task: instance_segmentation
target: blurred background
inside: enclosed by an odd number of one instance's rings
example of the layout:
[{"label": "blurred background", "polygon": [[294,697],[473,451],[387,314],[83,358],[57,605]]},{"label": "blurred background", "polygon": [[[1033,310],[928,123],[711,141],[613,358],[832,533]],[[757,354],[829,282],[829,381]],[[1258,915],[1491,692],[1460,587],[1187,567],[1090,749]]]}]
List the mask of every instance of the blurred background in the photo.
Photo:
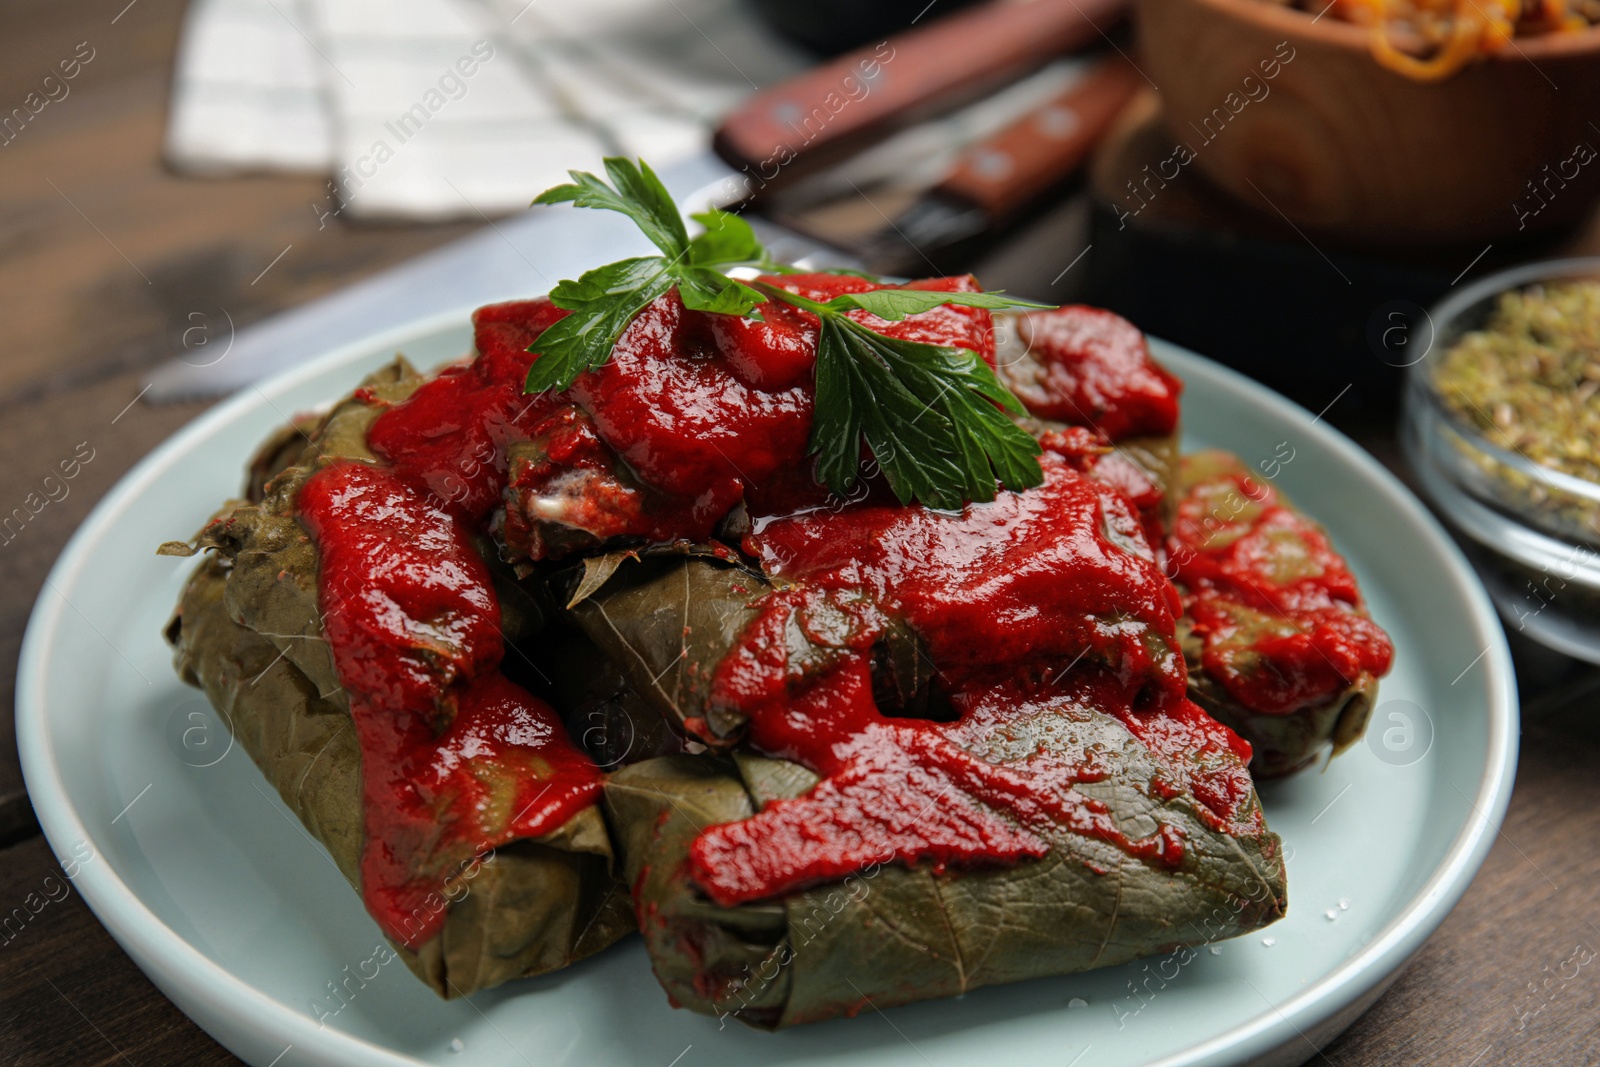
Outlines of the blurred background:
[{"label": "blurred background", "polygon": [[[1472,892],[1391,993],[1323,1057],[1333,1063],[1476,1063],[1482,1018],[1522,993],[1502,961],[1523,952],[1531,976],[1549,955],[1502,921],[1548,867],[1563,885],[1594,880],[1594,853],[1562,844],[1594,838],[1600,646],[1600,489],[1566,469],[1582,523],[1551,526],[1538,493],[1506,493],[1456,462],[1441,433],[1520,452],[1498,409],[1476,428],[1440,409],[1429,361],[1487,322],[1500,293],[1546,282],[1545,260],[1600,254],[1600,6],[1586,0],[1310,0],[822,0],[802,5],[773,0],[13,0],[0,7],[0,366],[0,505],[35,499],[49,460],[94,442],[78,476],[4,536],[0,658],[14,664],[28,609],[69,532],[127,467],[220,396],[350,338],[432,312],[537,292],[617,255],[566,236],[558,213],[526,206],[538,192],[615,154],[647,158],[686,206],[714,203],[742,211],[790,256],[898,276],[973,272],[983,284],[1039,300],[1107,305],[1148,331],[1242,370],[1349,433],[1430,499],[1490,580],[1517,653],[1527,722],[1518,792],[1502,840]],[[0,1062],[231,1062],[145,981],[74,898],[42,936],[0,954]],[[29,810],[6,718],[0,731],[0,887],[21,893],[52,863]],[[1592,1036],[1545,1031],[1494,1062],[1588,1063]],[[1595,305],[1573,328],[1600,381]],[[1583,422],[1546,429],[1581,438],[1572,456],[1594,455],[1595,437]],[[1576,418],[1600,405],[1580,358]],[[1593,286],[1600,272],[1581,264],[1554,273]]]}]

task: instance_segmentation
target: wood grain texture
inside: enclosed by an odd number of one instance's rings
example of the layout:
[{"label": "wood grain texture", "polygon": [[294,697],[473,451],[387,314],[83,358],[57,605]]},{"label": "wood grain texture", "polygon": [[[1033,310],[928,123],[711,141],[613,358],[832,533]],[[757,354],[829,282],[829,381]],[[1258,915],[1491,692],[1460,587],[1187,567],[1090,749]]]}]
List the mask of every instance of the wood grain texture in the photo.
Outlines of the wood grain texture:
[{"label": "wood grain texture", "polygon": [[[0,8],[0,92],[16,99],[61,51],[94,33],[100,51],[61,108],[0,153],[0,315],[9,341],[0,360],[0,511],[14,506],[80,441],[96,450],[65,498],[44,508],[0,554],[0,691],[10,703],[19,638],[46,571],[70,533],[123,471],[204,406],[130,407],[151,364],[179,350],[187,313],[206,300],[224,302],[243,321],[307,298],[460,233],[459,228],[317,229],[309,204],[320,189],[316,180],[275,178],[199,181],[166,174],[157,161],[165,87],[181,4],[176,0],[139,0],[113,28],[109,21],[124,5],[17,0]],[[1600,691],[1579,689],[1565,710],[1530,705],[1518,781],[1506,828],[1464,900],[1389,993],[1339,1041],[1307,1061],[1338,1067],[1593,1065],[1600,1060],[1600,959],[1566,982],[1550,978],[1579,944],[1600,950],[1600,807]],[[74,892],[39,907],[62,884],[56,859],[31,823],[6,715],[0,728],[0,914],[38,907],[12,938],[0,933],[0,1065],[237,1063],[177,1011],[124,956]],[[1525,657],[1518,662],[1533,694],[1573,677],[1551,662]],[[1349,424],[1341,405],[1328,415],[1393,463],[1387,426]],[[46,182],[54,179],[152,280],[148,285]],[[1042,249],[1038,265],[1045,283],[1078,253]],[[253,287],[254,276],[290,242],[296,247]],[[1527,987],[1547,981],[1555,991],[1538,996]],[[1005,278],[1007,287],[1027,291],[1026,279]]]},{"label": "wood grain texture", "polygon": [[[388,227],[319,223],[317,208],[327,209],[325,183],[318,177],[263,176],[218,180],[177,177],[160,162],[169,77],[181,5],[173,0],[138,0],[113,27],[106,15],[95,28],[73,25],[69,33],[48,33],[53,20],[45,13],[0,9],[1,114],[9,109],[79,41],[89,41],[96,57],[82,68],[67,97],[42,109],[14,140],[0,147],[0,321],[6,324],[7,342],[0,364],[0,405],[128,369],[145,368],[184,352],[185,332],[204,321],[213,339],[282,307],[291,306],[467,231],[468,226]],[[37,72],[8,86],[15,71]]]},{"label": "wood grain texture", "polygon": [[1556,706],[1551,694],[1530,695],[1546,672],[1530,657],[1518,661],[1524,676],[1525,712],[1516,787],[1506,820],[1483,869],[1460,904],[1392,988],[1371,1011],[1313,1062],[1340,1065],[1414,1064],[1423,1067],[1531,1067],[1538,1064],[1590,1067],[1600,1061],[1600,774],[1600,673],[1584,671],[1566,703]]},{"label": "wood grain texture", "polygon": [[1500,240],[1571,224],[1582,216],[1600,191],[1600,167],[1595,167],[1595,101],[1600,98],[1600,31],[1528,38],[1435,84],[1420,83],[1381,67],[1371,58],[1365,29],[1329,17],[1314,23],[1309,15],[1257,0],[1137,0],[1142,66],[1165,97],[1170,132],[1193,153],[1193,165],[1244,204],[1280,212],[1309,232],[1379,244]]},{"label": "wood grain texture", "polygon": [[[0,512],[9,517],[18,506],[31,518],[0,548],[0,660],[7,666],[0,678],[0,697],[10,709],[14,698],[15,667],[29,610],[61,548],[92,507],[139,458],[201,411],[204,405],[146,406],[138,403],[122,414],[144,385],[136,373],[122,373],[33,401],[0,408],[0,437],[10,449],[21,443],[9,461],[0,465]],[[0,844],[34,830],[15,750],[13,718],[8,714],[0,719]],[[92,457],[72,480],[59,482],[66,492],[51,500],[41,481],[82,444]],[[33,516],[26,503],[29,494],[48,502]]]},{"label": "wood grain texture", "polygon": [[[88,908],[41,836],[0,851],[0,906],[13,923],[0,936],[0,1060],[9,1067],[55,1067],[63,1064],[112,1066],[182,1064],[198,1067],[240,1063],[171,1004],[121,951]],[[22,923],[13,916],[20,907],[29,918]]]}]

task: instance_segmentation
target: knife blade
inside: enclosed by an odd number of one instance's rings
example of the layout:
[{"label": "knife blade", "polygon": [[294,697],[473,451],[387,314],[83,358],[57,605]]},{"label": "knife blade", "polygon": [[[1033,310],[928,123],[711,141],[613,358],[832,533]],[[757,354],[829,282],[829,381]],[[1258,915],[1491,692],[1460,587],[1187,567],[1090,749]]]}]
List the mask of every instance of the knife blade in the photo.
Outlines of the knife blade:
[{"label": "knife blade", "polygon": [[[573,278],[599,264],[655,251],[635,226],[620,216],[562,206],[545,207],[502,221],[325,296],[236,331],[221,354],[174,359],[158,368],[145,395],[153,403],[226,395],[332,349],[404,322],[459,308],[546,292],[563,278]],[[665,170],[661,178],[677,202],[695,211],[736,202],[743,196],[743,179],[708,151]],[[764,223],[763,238],[788,255],[811,259],[819,266],[851,266],[855,260],[847,255],[817,258],[826,247]]]}]

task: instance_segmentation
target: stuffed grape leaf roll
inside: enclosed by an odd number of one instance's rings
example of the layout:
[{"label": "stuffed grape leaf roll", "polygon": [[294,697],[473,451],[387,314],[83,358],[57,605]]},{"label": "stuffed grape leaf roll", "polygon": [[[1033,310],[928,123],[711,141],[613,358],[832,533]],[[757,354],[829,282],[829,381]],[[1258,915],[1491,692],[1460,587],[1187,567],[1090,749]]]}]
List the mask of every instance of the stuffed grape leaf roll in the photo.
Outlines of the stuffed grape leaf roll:
[{"label": "stuffed grape leaf roll", "polygon": [[193,575],[169,631],[181,676],[205,691],[264,775],[356,888],[408,967],[444,997],[461,996],[515,977],[557,969],[607,946],[634,927],[598,798],[600,771],[570,738],[557,712],[498,670],[507,633],[525,642],[537,625],[537,607],[494,567],[441,502],[387,480],[366,440],[374,420],[413,393],[423,380],[401,362],[377,373],[317,422],[300,424],[298,457],[284,436],[275,437],[252,466],[247,498],[225,507],[194,541],[212,554]]},{"label": "stuffed grape leaf roll", "polygon": [[1193,699],[1251,743],[1256,753],[1252,768],[1261,777],[1283,776],[1311,764],[1328,748],[1336,755],[1362,736],[1375,699],[1378,681],[1392,663],[1393,648],[1386,634],[1369,617],[1355,579],[1320,527],[1289,505],[1276,487],[1254,475],[1238,457],[1218,450],[1184,456],[1180,467],[1178,515],[1168,544],[1170,568],[1185,599],[1181,633]]}]

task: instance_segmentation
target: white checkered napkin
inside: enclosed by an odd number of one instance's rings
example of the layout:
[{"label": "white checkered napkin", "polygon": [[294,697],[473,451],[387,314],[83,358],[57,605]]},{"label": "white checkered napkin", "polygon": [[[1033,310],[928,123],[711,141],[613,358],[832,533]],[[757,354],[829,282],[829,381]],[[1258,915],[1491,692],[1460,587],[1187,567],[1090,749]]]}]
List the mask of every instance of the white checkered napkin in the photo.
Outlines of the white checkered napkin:
[{"label": "white checkered napkin", "polygon": [[331,69],[324,75],[335,110],[336,176],[348,212],[356,216],[477,217],[522,210],[540,190],[565,178],[566,166],[597,167],[605,147],[600,138],[565,112],[498,33],[486,11],[467,0],[312,0],[313,20]]},{"label": "white checkered napkin", "polygon": [[317,212],[370,217],[478,217],[521,211],[539,191],[565,180],[567,169],[598,169],[603,154],[641,155],[660,168],[705,149],[712,124],[754,88],[804,70],[807,58],[776,41],[738,0],[230,0],[194,0],[177,70],[167,155],[176,166],[207,171],[260,167],[328,169],[339,186]]},{"label": "white checkered napkin", "polygon": [[[808,59],[776,41],[739,0],[335,0],[310,0],[335,70],[328,78],[337,111],[338,175],[353,214],[409,216],[491,215],[522,210],[539,191],[566,180],[568,169],[597,170],[606,154],[642,155],[660,169],[704,149],[715,121],[758,86],[803,71]],[[463,69],[462,59],[477,59],[475,74],[455,77]]]},{"label": "white checkered napkin", "polygon": [[294,24],[305,19],[298,0],[192,0],[186,15],[174,81],[164,155],[173,166],[200,173],[226,173],[266,169],[327,171],[334,161],[331,120],[322,91],[321,60]]},{"label": "white checkered napkin", "polygon": [[501,20],[518,51],[538,64],[554,88],[623,150],[634,155],[676,144],[684,152],[701,149],[713,124],[754,90],[802,72],[813,60],[777,39],[741,0],[514,0],[482,0]]}]

